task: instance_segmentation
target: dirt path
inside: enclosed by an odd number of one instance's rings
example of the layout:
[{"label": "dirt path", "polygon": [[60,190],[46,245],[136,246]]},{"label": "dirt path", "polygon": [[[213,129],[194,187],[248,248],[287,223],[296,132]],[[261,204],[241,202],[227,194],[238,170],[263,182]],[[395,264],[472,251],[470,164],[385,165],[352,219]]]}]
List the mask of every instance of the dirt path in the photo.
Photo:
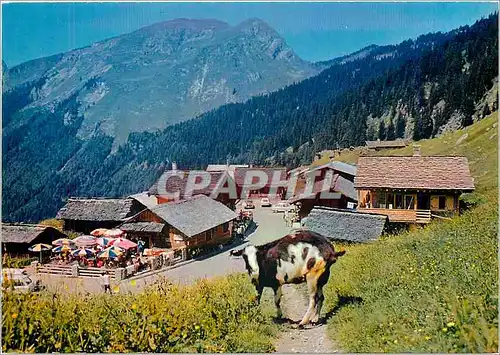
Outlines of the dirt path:
[{"label": "dirt path", "polygon": [[[286,324],[285,329],[275,344],[276,352],[281,353],[336,353],[340,352],[337,346],[329,338],[326,331],[326,324],[315,326],[308,325],[303,329],[294,328],[291,324]],[[283,288],[282,305],[284,316],[296,322],[300,321],[307,309],[308,300],[307,300],[305,284],[301,285],[285,285]]]}]

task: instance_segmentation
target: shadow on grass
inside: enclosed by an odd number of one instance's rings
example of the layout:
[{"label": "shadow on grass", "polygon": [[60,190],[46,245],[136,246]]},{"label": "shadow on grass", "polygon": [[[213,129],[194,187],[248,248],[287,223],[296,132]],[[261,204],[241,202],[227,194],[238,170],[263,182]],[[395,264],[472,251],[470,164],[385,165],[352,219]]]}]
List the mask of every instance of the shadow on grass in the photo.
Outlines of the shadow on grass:
[{"label": "shadow on grass", "polygon": [[326,324],[328,320],[343,307],[350,305],[360,304],[364,301],[361,297],[357,296],[351,296],[339,295],[337,305],[327,312],[324,316],[319,319],[318,323],[321,324]]}]

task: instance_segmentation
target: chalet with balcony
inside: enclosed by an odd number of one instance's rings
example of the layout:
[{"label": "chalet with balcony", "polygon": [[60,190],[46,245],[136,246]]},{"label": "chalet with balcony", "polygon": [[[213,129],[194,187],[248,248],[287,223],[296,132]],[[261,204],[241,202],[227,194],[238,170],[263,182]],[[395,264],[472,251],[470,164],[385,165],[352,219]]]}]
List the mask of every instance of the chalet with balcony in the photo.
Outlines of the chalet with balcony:
[{"label": "chalet with balcony", "polygon": [[462,193],[474,191],[474,182],[470,172],[467,158],[462,156],[421,156],[417,148],[413,156],[382,156],[360,157],[358,161],[355,185],[358,195],[358,210],[367,213],[383,214],[388,216],[390,222],[415,223],[429,223],[432,217],[450,217],[460,213],[459,197]]},{"label": "chalet with balcony", "polygon": [[189,249],[222,244],[230,240],[232,232],[232,225],[237,216],[233,211],[221,203],[201,194],[185,200],[163,203],[141,212],[129,219],[119,227],[135,239],[145,241],[147,248],[171,249],[177,254],[182,255],[183,260],[187,257]]}]

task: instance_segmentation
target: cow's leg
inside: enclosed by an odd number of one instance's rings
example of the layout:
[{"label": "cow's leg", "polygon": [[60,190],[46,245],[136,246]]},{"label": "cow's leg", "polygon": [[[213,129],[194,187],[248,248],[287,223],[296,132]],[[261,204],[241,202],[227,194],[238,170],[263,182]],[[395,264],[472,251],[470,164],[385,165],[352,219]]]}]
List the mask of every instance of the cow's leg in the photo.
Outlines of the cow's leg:
[{"label": "cow's leg", "polygon": [[275,305],[277,308],[277,317],[280,318],[283,316],[280,304],[282,295],[282,289],[281,285],[276,286],[278,287],[273,288],[274,292],[274,299]]},{"label": "cow's leg", "polygon": [[263,287],[259,285],[258,287],[257,285],[257,294],[258,292],[257,299],[257,303],[260,304],[261,299],[263,291]]},{"label": "cow's leg", "polygon": [[310,273],[306,275],[306,276],[309,298],[309,305],[307,311],[298,326],[302,326],[308,323],[309,323],[310,318],[315,309],[316,305],[317,291],[317,283],[318,279],[317,275],[313,273]]},{"label": "cow's leg", "polygon": [[330,276],[330,269],[327,267],[326,269],[321,275],[318,280],[317,291],[316,307],[315,314],[311,319],[312,322],[317,323],[319,320],[320,314],[324,299],[323,290],[324,284],[325,286],[328,281]]}]

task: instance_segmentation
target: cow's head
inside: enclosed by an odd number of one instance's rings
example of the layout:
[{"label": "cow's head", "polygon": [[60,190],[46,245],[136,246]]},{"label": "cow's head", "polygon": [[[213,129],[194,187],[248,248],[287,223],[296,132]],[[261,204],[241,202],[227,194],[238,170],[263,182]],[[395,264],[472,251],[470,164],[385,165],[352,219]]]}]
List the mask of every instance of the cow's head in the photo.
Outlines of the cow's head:
[{"label": "cow's head", "polygon": [[232,250],[230,253],[231,256],[242,256],[245,262],[245,266],[249,275],[252,279],[252,283],[253,283],[257,286],[259,275],[259,273],[258,250],[255,246],[249,245],[242,249],[236,251]]}]

